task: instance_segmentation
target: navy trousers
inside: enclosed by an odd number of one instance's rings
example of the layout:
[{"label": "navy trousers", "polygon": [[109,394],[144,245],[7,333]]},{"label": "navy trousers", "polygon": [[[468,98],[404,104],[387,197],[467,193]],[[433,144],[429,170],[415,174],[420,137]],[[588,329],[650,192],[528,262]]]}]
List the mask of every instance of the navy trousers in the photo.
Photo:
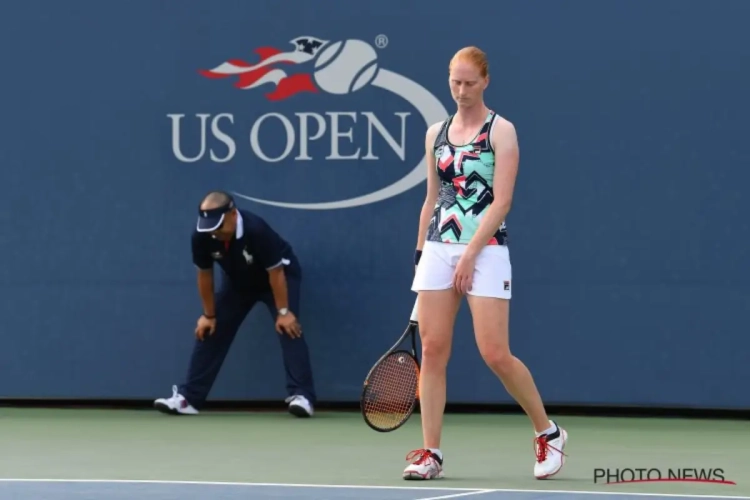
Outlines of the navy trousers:
[{"label": "navy trousers", "polygon": [[[203,406],[219,372],[237,332],[247,315],[259,301],[267,306],[272,319],[271,330],[280,340],[284,367],[286,374],[286,389],[289,396],[303,395],[314,405],[316,398],[308,346],[304,336],[293,339],[284,333],[278,334],[272,329],[278,314],[271,291],[258,294],[242,293],[227,286],[223,286],[217,295],[215,307],[216,311],[216,328],[213,335],[205,335],[203,341],[196,339],[189,366],[186,382],[179,387],[180,392],[194,408],[199,409]],[[300,312],[300,282],[298,277],[287,275],[287,281],[289,308],[301,323]]]}]

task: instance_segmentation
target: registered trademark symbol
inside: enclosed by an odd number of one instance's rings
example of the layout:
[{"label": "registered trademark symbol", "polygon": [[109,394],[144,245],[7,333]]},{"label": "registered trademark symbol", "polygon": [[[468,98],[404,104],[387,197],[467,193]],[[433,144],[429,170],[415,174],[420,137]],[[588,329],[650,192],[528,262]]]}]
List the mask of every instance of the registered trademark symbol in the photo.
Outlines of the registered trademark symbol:
[{"label": "registered trademark symbol", "polygon": [[375,38],[375,46],[381,49],[386,48],[389,42],[387,35],[381,34]]}]

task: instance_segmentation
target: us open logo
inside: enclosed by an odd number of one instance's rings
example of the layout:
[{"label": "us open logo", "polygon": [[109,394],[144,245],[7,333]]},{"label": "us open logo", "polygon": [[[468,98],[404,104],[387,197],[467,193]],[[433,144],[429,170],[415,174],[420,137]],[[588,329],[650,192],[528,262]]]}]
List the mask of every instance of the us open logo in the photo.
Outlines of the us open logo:
[{"label": "us open logo", "polygon": [[[416,144],[420,154],[414,165],[402,176],[388,185],[363,195],[312,203],[285,202],[234,192],[236,196],[258,203],[293,209],[322,210],[350,208],[379,202],[408,191],[425,180],[424,133],[429,125],[446,118],[448,112],[439,100],[423,86],[408,77],[381,66],[378,52],[388,45],[387,37],[379,35],[372,44],[358,39],[331,41],[309,36],[297,37],[290,41],[294,48],[288,52],[272,47],[264,47],[254,50],[261,60],[253,64],[242,60],[229,60],[207,70],[198,71],[203,77],[218,80],[233,78],[235,90],[250,91],[266,89],[265,98],[272,102],[286,101],[300,94],[328,94],[334,96],[348,96],[368,87],[378,88],[397,96],[418,111],[422,135],[408,139],[406,132],[406,119],[411,112],[396,112],[402,128],[395,132],[386,127],[377,112],[360,109],[356,112],[327,111],[323,112],[269,112],[255,118],[248,132],[242,133],[240,141],[227,130],[236,121],[233,113],[196,113],[185,126],[194,127],[196,117],[200,127],[200,144],[195,154],[195,144],[183,144],[181,131],[186,115],[181,113],[168,114],[172,128],[172,152],[179,161],[189,163],[208,158],[216,164],[232,161],[242,140],[247,141],[254,156],[264,162],[276,163],[291,159],[298,161],[316,160],[316,168],[323,171],[330,162],[341,160],[363,161],[380,159],[373,149],[373,139],[378,135],[403,162],[407,162],[406,143]],[[337,141],[343,138],[353,143],[355,133],[344,120],[359,119],[367,126],[355,155],[343,153]],[[270,154],[259,137],[263,127],[274,124],[283,130],[280,140],[283,145],[281,153]],[[313,158],[309,148],[312,141],[320,141],[327,135],[331,136],[330,149],[323,158]],[[220,155],[207,147],[208,134],[226,146],[226,154]]]}]

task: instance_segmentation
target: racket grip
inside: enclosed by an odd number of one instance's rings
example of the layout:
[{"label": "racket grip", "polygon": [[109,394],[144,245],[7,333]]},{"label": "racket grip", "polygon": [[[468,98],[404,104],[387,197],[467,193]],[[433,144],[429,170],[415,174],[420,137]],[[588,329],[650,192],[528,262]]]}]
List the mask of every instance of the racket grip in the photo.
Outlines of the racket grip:
[{"label": "racket grip", "polygon": [[417,323],[418,317],[418,297],[417,297],[411,314],[410,321],[414,323]]}]

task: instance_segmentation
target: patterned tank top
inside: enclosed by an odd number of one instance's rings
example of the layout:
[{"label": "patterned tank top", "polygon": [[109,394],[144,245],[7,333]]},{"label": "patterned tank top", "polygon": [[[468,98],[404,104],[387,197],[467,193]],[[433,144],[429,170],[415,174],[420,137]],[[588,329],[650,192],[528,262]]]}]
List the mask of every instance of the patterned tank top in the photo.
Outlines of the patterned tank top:
[{"label": "patterned tank top", "polygon": [[[482,219],[493,200],[494,151],[490,143],[490,137],[496,114],[490,111],[480,131],[470,143],[460,146],[452,145],[448,139],[448,130],[453,119],[452,115],[444,122],[435,140],[434,153],[436,160],[436,168],[441,184],[433,215],[428,229],[427,240],[436,242],[468,244],[476,232]],[[506,245],[508,236],[504,220],[486,244],[491,245]]]}]

